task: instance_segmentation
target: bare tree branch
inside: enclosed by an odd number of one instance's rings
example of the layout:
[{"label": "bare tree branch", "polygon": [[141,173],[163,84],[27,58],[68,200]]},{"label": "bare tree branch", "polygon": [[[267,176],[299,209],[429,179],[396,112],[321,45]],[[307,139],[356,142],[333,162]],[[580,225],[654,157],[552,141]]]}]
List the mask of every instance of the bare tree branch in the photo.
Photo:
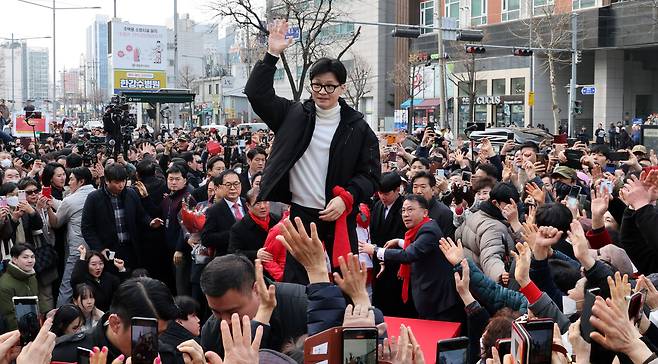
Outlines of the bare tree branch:
[{"label": "bare tree branch", "polygon": [[354,109],[359,110],[360,102],[364,96],[371,92],[371,87],[369,87],[369,80],[372,70],[372,68],[366,59],[358,55],[352,54],[353,62],[352,68],[348,69],[347,77],[348,81],[345,95]]}]

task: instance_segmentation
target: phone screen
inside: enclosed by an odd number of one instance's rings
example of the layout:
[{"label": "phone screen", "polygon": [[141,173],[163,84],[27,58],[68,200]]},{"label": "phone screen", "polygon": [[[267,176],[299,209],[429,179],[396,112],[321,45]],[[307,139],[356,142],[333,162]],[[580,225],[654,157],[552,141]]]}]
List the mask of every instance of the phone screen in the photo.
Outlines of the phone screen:
[{"label": "phone screen", "polygon": [[354,328],[345,328],[342,333],[343,339],[343,363],[352,364],[360,363],[365,364],[377,364],[378,360],[377,355],[377,342],[378,334],[376,329]]},{"label": "phone screen", "polygon": [[632,321],[633,319],[636,323],[641,317],[642,311],[644,304],[646,292],[645,290],[642,290],[633,294],[630,299],[628,311],[629,317]]},{"label": "phone screen", "polygon": [[90,362],[90,356],[92,352],[91,350],[85,348],[79,347],[77,347],[77,363],[80,364],[89,364]]},{"label": "phone screen", "polygon": [[40,322],[38,316],[38,299],[35,295],[31,297],[14,297],[13,301],[15,308],[16,317],[18,329],[21,337],[21,346],[23,346],[34,340],[38,334],[40,329]]},{"label": "phone screen", "polygon": [[445,170],[443,169],[436,169],[435,173],[436,177],[443,178],[445,178]]},{"label": "phone screen", "polygon": [[496,345],[496,347],[498,351],[500,357],[504,357],[506,355],[511,353],[511,339],[498,339]]},{"label": "phone screen", "polygon": [[551,364],[553,332],[553,321],[530,321],[525,325],[530,337],[530,355],[533,364]]},{"label": "phone screen", "polygon": [[470,182],[472,174],[471,172],[465,171],[463,172],[462,173],[462,180],[465,182]]},{"label": "phone screen", "polygon": [[132,357],[132,362],[136,364],[152,364],[158,353],[158,333],[157,320],[152,318],[146,318],[137,317],[132,318],[131,333]]},{"label": "phone screen", "polygon": [[7,200],[6,196],[0,196],[0,208],[5,207],[5,208],[8,207]]},{"label": "phone screen", "polygon": [[515,140],[515,136],[514,133],[507,133],[507,140],[513,140],[511,141]]},{"label": "phone screen", "polygon": [[572,186],[570,189],[568,196],[569,197],[573,198],[578,199],[579,196],[581,191],[581,187],[579,186]]},{"label": "phone screen", "polygon": [[598,295],[600,291],[597,287],[589,290],[585,290],[583,309],[581,314],[580,323],[581,336],[587,343],[591,342],[590,335],[594,330],[590,323],[590,319],[593,305],[595,301],[596,295]]},{"label": "phone screen", "polygon": [[436,364],[447,364],[468,363],[468,338],[464,337],[437,341],[437,353]]},{"label": "phone screen", "polygon": [[629,153],[626,151],[622,151],[624,152],[614,152],[610,153],[610,160],[613,161],[625,161],[629,159]]}]

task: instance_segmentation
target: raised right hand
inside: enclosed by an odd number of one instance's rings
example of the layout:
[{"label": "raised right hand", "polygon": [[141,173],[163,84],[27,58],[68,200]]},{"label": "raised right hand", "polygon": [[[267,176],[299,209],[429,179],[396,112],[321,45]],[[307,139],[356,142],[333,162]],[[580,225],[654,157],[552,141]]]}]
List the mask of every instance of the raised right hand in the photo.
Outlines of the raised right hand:
[{"label": "raised right hand", "polygon": [[273,55],[278,57],[288,46],[292,44],[293,39],[286,39],[285,36],[288,30],[289,26],[287,21],[277,20],[269,24],[268,27],[269,34],[268,39],[268,52]]}]

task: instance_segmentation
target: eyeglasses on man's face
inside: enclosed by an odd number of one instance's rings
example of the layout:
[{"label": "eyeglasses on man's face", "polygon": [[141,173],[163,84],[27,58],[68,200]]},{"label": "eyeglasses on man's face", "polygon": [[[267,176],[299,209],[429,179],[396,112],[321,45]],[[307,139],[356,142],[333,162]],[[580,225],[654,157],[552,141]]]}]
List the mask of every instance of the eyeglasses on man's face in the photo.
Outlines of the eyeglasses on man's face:
[{"label": "eyeglasses on man's face", "polygon": [[337,85],[329,84],[323,85],[319,83],[311,83],[311,88],[314,92],[318,92],[319,93],[323,88],[327,94],[331,94],[341,85]]},{"label": "eyeglasses on man's face", "polygon": [[240,182],[236,182],[232,183],[227,182],[222,184],[225,188],[229,189],[232,188],[232,187],[237,189],[241,184]]}]

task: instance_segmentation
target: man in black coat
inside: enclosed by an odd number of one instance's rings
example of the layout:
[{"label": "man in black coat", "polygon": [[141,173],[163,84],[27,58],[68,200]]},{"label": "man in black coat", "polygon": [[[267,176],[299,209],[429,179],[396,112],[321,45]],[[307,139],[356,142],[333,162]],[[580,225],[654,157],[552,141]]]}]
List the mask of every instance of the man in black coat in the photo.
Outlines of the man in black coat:
[{"label": "man in black coat", "polygon": [[247,159],[248,168],[243,171],[240,175],[240,179],[242,186],[242,191],[241,196],[246,197],[247,192],[251,190],[252,186],[251,182],[254,176],[258,173],[262,173],[267,159],[267,152],[261,147],[256,147],[248,151],[246,155]]},{"label": "man in black coat", "polygon": [[[389,240],[404,238],[406,228],[402,220],[401,210],[404,198],[400,194],[401,177],[396,172],[389,172],[382,175],[378,194],[379,198],[372,207],[370,229],[371,243],[383,248]],[[384,315],[398,317],[418,317],[411,302],[403,303],[399,293],[402,288],[402,283],[397,276],[399,264],[390,261],[380,275],[382,266],[375,264],[373,274],[377,277],[373,282],[373,304],[382,310]]]},{"label": "man in black coat", "polygon": [[138,227],[145,227],[158,228],[163,224],[163,220],[159,218],[151,219],[142,207],[139,196],[133,189],[125,188],[128,175],[125,167],[121,164],[116,163],[106,167],[104,171],[105,181],[105,186],[89,194],[84,204],[81,225],[82,234],[88,246],[92,249],[103,253],[107,250],[115,251],[117,258],[123,259],[127,267],[133,268],[141,266],[137,246],[140,242],[138,231]]},{"label": "man in black coat", "polygon": [[233,225],[230,231],[228,254],[242,254],[254,262],[257,257],[259,249],[263,248],[266,239],[271,228],[279,222],[279,218],[270,212],[268,201],[261,201],[257,202],[257,189],[251,189],[247,194],[247,200],[248,214],[240,221]]},{"label": "man in black coat", "polygon": [[[356,224],[356,215],[359,203],[365,202],[374,194],[381,172],[378,139],[361,114],[350,107],[340,97],[346,88],[346,69],[340,61],[321,57],[309,70],[310,86],[312,99],[302,103],[289,100],[276,95],[273,85],[277,62],[281,54],[291,42],[285,37],[288,27],[287,22],[276,21],[269,31],[268,52],[262,61],[257,62],[245,87],[245,92],[254,110],[276,135],[262,179],[259,200],[283,202],[291,205],[291,218],[300,217],[307,227],[314,222],[331,258],[333,266],[337,267],[337,256],[357,251]],[[308,280],[303,267],[288,253],[283,281],[307,284]],[[340,234],[334,242],[336,225],[342,228],[345,224],[347,237]]]},{"label": "man in black coat", "polygon": [[216,177],[225,170],[226,170],[226,166],[223,159],[221,155],[215,155],[208,160],[206,164],[206,178],[199,187],[194,190],[191,195],[198,202],[209,201],[208,186],[209,182]]},{"label": "man in black coat", "polygon": [[227,253],[229,243],[230,231],[233,225],[244,218],[247,213],[246,205],[246,201],[240,197],[241,189],[241,185],[238,174],[233,170],[226,170],[213,180],[217,189],[220,189],[224,199],[214,204],[206,210],[206,222],[201,233],[201,241],[204,246],[215,250],[215,256],[221,256]]},{"label": "man in black coat", "polygon": [[401,262],[400,274],[403,278],[402,300],[407,301],[409,293],[404,288],[410,289],[410,293],[420,318],[424,319],[461,322],[464,315],[463,304],[457,293],[455,285],[452,265],[445,257],[439,247],[439,241],[443,236],[440,229],[436,223],[428,217],[428,203],[422,195],[410,195],[405,198],[402,209],[402,215],[405,226],[408,230],[402,242],[398,242],[398,248],[390,244],[388,248],[381,248],[371,244],[360,244],[361,250],[385,262]]},{"label": "man in black coat", "polygon": [[429,217],[436,221],[441,230],[443,236],[453,238],[456,230],[453,220],[453,215],[452,210],[442,202],[438,200],[434,197],[434,189],[436,182],[435,176],[428,172],[421,172],[412,177],[412,183],[413,193],[421,195],[425,198],[428,204]]}]

